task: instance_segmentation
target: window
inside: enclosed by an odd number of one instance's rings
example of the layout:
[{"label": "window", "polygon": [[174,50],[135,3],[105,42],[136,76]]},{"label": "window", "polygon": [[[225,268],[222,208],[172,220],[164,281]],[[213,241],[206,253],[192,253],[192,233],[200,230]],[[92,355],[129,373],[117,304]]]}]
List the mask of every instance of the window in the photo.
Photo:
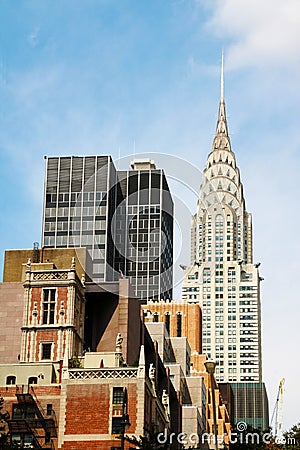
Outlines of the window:
[{"label": "window", "polygon": [[122,431],[122,417],[124,397],[124,391],[122,387],[114,387],[113,389],[112,404],[113,408],[112,413],[112,434],[120,434]]},{"label": "window", "polygon": [[29,377],[28,380],[28,384],[37,384],[37,377]]},{"label": "window", "polygon": [[35,407],[31,405],[27,404],[26,406],[26,408],[24,404],[20,405],[21,404],[14,404],[13,407],[12,414],[12,418],[15,419],[34,419],[35,417]]},{"label": "window", "polygon": [[16,384],[16,377],[14,376],[7,376],[6,381],[6,385],[12,385]]},{"label": "window", "polygon": [[177,337],[181,337],[182,333],[182,317],[181,313],[177,313]]},{"label": "window", "polygon": [[47,415],[51,415],[53,410],[52,408],[52,404],[47,404]]},{"label": "window", "polygon": [[121,387],[114,387],[113,390],[113,400],[112,402],[115,406],[115,404],[119,404],[118,405],[123,403],[123,388]]},{"label": "window", "polygon": [[168,333],[170,333],[170,315],[171,314],[167,313],[165,315],[165,325]]},{"label": "window", "polygon": [[13,404],[12,407],[12,419],[23,419],[25,416],[24,405],[17,404]]},{"label": "window", "polygon": [[43,324],[54,324],[55,312],[55,306],[56,290],[54,289],[44,289],[43,292]]},{"label": "window", "polygon": [[47,247],[54,247],[55,241],[55,240],[54,236],[45,236],[44,243],[46,248]]},{"label": "window", "polygon": [[41,358],[42,360],[51,359],[51,355],[52,343],[42,343],[42,347]]}]

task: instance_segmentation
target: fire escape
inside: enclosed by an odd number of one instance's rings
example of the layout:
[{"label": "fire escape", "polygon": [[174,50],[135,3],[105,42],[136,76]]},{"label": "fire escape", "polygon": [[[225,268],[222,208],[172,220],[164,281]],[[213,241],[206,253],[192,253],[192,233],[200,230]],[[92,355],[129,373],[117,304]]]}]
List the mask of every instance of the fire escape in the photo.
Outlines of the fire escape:
[{"label": "fire escape", "polygon": [[11,442],[17,444],[20,449],[54,449],[53,438],[57,437],[57,424],[55,414],[52,408],[45,414],[36,396],[32,387],[30,389],[31,393],[16,393],[18,403],[13,405],[12,415],[12,419],[8,420],[9,432],[10,432]]}]

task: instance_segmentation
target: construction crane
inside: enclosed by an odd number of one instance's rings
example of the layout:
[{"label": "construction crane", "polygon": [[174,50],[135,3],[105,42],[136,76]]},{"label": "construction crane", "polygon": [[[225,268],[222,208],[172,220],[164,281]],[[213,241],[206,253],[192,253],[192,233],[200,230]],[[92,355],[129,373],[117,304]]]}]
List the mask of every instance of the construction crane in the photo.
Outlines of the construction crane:
[{"label": "construction crane", "polygon": [[274,410],[272,415],[271,424],[272,425],[274,417],[275,415],[275,442],[281,444],[279,443],[284,443],[283,428],[283,406],[284,390],[284,386],[285,380],[283,377],[280,381],[275,405]]}]

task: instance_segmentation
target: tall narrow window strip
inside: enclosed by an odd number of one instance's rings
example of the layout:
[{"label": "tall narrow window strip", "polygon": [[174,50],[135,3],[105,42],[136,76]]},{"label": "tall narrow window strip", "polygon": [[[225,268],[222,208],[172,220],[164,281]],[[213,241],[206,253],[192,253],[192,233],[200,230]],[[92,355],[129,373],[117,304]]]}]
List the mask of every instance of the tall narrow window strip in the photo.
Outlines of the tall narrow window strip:
[{"label": "tall narrow window strip", "polygon": [[177,337],[181,337],[182,335],[182,315],[183,314],[179,313],[177,315]]},{"label": "tall narrow window strip", "polygon": [[165,318],[165,324],[168,334],[170,334],[170,314],[168,313],[166,313]]}]

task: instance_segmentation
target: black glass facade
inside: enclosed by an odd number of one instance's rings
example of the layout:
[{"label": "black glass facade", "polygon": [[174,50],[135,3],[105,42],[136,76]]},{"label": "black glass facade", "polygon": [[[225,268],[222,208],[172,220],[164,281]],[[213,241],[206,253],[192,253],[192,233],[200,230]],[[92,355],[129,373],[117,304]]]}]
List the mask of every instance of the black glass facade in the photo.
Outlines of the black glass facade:
[{"label": "black glass facade", "polygon": [[260,429],[263,431],[269,427],[269,416],[267,392],[264,383],[246,382],[239,383],[230,383],[233,392],[234,402],[234,423],[244,422],[249,426]]},{"label": "black glass facade", "polygon": [[164,172],[153,165],[149,169],[139,170],[117,171],[110,156],[90,156],[88,157],[47,157],[46,168],[43,226],[43,247],[87,247],[93,262],[93,273],[88,275],[96,282],[117,280],[121,276],[129,277],[138,297],[143,304],[148,300],[172,299],[173,269],[173,202]]}]

